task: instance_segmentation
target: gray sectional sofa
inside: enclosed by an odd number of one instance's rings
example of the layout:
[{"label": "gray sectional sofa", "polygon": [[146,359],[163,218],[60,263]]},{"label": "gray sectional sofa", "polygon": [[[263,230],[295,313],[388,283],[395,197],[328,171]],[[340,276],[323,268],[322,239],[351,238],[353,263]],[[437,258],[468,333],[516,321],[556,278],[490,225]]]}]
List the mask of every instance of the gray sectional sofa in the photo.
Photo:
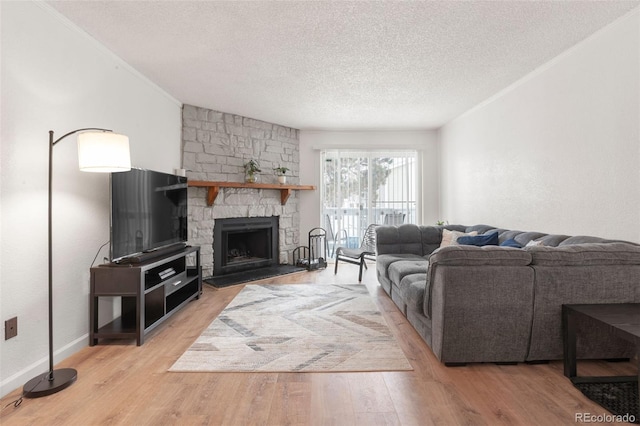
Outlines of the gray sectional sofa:
[{"label": "gray sectional sofa", "polygon": [[[506,230],[485,225],[467,226],[456,225],[438,226],[422,226],[404,224],[397,226],[380,226],[377,230],[377,276],[381,286],[432,350],[439,360],[447,365],[481,362],[512,363],[562,359],[561,305],[571,303],[609,303],[640,302],[640,244],[584,236],[548,235],[543,233]],[[635,349],[625,341],[610,336],[607,331],[584,322],[578,325],[578,358],[604,359],[629,358]],[[523,247],[456,245],[440,247],[444,229],[487,236],[497,231],[499,244],[516,242]],[[531,240],[542,245],[526,246]]]}]

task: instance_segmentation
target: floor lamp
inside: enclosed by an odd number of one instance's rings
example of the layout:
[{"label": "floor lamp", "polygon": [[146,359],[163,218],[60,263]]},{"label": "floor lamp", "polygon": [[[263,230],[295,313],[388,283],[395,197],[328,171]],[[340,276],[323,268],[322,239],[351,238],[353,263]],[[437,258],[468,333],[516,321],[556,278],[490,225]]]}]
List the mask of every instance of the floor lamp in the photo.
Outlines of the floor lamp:
[{"label": "floor lamp", "polygon": [[78,372],[74,369],[66,368],[54,370],[53,365],[53,290],[52,237],[52,181],[53,149],[56,144],[67,137],[77,133],[79,167],[81,171],[109,173],[127,171],[131,169],[128,137],[114,133],[110,130],[97,128],[81,128],[68,133],[54,140],[54,132],[49,130],[49,159],[48,182],[48,277],[49,371],[35,377],[26,383],[23,388],[23,396],[30,398],[42,397],[56,393],[68,387],[76,381]]}]

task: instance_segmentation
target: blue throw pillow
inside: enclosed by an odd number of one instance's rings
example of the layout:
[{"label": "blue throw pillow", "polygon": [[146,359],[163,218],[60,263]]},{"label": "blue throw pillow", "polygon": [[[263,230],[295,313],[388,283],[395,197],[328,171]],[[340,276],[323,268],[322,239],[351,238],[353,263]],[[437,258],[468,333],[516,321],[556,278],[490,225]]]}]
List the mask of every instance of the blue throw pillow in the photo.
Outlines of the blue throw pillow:
[{"label": "blue throw pillow", "polygon": [[519,248],[523,248],[521,247],[523,246],[514,239],[508,239],[501,243],[500,246],[510,247]]},{"label": "blue throw pillow", "polygon": [[456,242],[460,245],[469,245],[480,246],[493,245],[497,246],[499,243],[498,232],[492,232],[494,233],[475,236],[469,236],[459,237]]}]

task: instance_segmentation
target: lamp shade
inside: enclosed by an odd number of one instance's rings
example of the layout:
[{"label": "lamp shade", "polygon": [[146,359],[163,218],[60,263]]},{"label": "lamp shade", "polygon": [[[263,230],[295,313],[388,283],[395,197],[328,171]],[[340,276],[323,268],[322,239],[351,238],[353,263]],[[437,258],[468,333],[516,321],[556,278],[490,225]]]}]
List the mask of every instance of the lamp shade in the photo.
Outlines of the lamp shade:
[{"label": "lamp shade", "polygon": [[78,149],[79,167],[81,171],[106,173],[127,171],[131,169],[131,165],[129,147],[129,140],[127,136],[111,132],[96,131],[80,132],[77,137]]}]

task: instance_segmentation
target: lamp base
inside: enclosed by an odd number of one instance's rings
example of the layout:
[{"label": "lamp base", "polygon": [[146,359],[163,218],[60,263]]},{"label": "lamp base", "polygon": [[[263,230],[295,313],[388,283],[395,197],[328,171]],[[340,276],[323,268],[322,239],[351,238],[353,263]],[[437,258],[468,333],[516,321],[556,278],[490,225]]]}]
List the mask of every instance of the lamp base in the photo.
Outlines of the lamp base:
[{"label": "lamp base", "polygon": [[37,398],[47,396],[63,390],[75,382],[77,378],[77,373],[76,369],[66,368],[53,370],[51,379],[49,379],[49,372],[37,376],[26,383],[23,388],[23,396],[27,398]]}]

